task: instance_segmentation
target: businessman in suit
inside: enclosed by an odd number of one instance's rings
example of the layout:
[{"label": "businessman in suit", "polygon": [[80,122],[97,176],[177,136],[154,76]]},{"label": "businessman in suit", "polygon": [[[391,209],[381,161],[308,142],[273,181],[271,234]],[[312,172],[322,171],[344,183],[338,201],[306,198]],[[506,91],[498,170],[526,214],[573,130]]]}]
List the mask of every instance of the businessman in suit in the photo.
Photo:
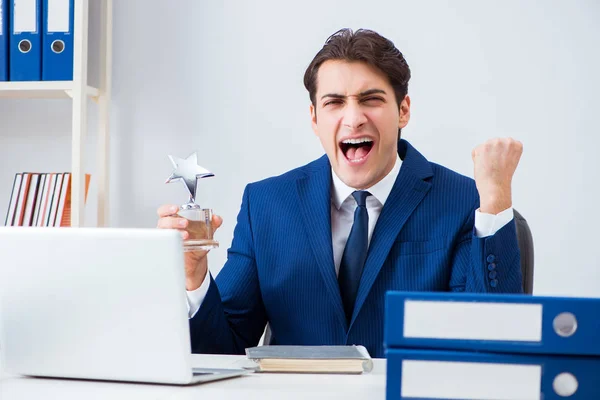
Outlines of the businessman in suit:
[{"label": "businessman in suit", "polygon": [[[186,253],[186,281],[193,352],[243,354],[245,348],[257,345],[267,323],[272,327],[272,343],[286,345],[364,345],[374,357],[383,357],[384,293],[389,290],[513,293],[522,292],[519,251],[512,209],[511,182],[522,152],[522,144],[510,138],[492,139],[473,149],[474,180],[429,161],[399,135],[409,121],[411,101],[407,93],[410,70],[401,52],[387,39],[369,30],[341,30],[330,37],[308,67],[303,81],[309,93],[312,127],[327,154],[285,174],[246,185],[226,265],[214,279],[208,270],[206,252]],[[158,228],[179,229],[187,237],[187,221],[174,215],[175,205],[164,205],[158,208]],[[217,229],[223,221],[215,216],[212,223]]]}]

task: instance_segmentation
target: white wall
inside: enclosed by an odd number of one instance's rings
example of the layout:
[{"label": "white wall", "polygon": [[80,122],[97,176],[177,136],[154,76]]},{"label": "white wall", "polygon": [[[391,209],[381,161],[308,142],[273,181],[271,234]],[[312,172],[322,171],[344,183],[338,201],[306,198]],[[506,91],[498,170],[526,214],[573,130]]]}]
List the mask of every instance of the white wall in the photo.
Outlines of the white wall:
[{"label": "white wall", "polygon": [[[594,113],[600,106],[600,58],[598,54],[600,5],[597,1],[391,1],[263,1],[131,0],[114,2],[114,43],[110,220],[112,226],[155,227],[157,206],[166,202],[184,203],[187,194],[179,184],[163,184],[171,169],[167,154],[184,157],[193,151],[200,151],[200,164],[212,170],[217,176],[202,182],[201,198],[226,220],[217,237],[223,246],[210,254],[211,270],[218,272],[225,260],[245,184],[301,165],[323,154],[310,128],[308,95],[302,84],[303,71],[329,35],[342,27],[369,27],[392,39],[405,55],[413,73],[409,89],[412,100],[412,120],[402,134],[430,159],[472,177],[471,148],[491,137],[512,136],[524,142],[524,153],[514,181],[514,205],[528,220],[534,233],[536,256],[535,292],[541,294],[600,296],[600,263],[596,254],[600,216],[596,206],[600,166],[596,155],[600,142]],[[14,173],[27,170],[68,170],[70,162],[70,102],[0,100],[0,210],[6,210]],[[95,106],[91,104],[88,172],[94,173]],[[88,223],[94,225],[95,191],[93,187],[87,214]]]}]

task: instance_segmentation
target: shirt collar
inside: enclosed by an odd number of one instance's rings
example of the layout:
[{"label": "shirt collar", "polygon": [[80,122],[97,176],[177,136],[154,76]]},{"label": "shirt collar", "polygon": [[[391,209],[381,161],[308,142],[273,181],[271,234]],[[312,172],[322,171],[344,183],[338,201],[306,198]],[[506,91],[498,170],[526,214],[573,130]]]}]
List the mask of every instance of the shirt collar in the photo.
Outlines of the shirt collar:
[{"label": "shirt collar", "polygon": [[[366,189],[370,192],[372,196],[380,202],[383,207],[392,189],[400,170],[402,161],[397,154],[394,166],[390,172],[381,180],[370,188]],[[335,173],[332,168],[332,180],[333,184],[332,201],[336,208],[339,210],[343,202],[357,189],[347,186]]]}]

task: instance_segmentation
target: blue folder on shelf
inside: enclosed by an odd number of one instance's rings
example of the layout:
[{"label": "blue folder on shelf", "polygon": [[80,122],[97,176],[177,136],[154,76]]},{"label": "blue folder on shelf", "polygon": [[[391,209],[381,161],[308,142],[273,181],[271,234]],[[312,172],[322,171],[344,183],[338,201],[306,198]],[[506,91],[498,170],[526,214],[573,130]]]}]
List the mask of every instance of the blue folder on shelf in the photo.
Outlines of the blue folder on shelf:
[{"label": "blue folder on shelf", "polygon": [[527,353],[600,356],[600,299],[589,298],[533,296],[529,295],[428,292],[388,292],[386,296],[384,334],[384,345],[388,348],[410,348],[458,350],[474,350],[511,353]]},{"label": "blue folder on shelf", "polygon": [[407,399],[444,399],[511,400],[592,399],[600,399],[600,386],[597,381],[600,371],[600,358],[593,357],[557,355],[553,356],[456,351],[418,350],[412,349],[387,349],[386,400]]},{"label": "blue folder on shelf", "polygon": [[0,81],[7,81],[9,77],[8,74],[8,26],[9,22],[8,17],[8,0],[0,0]]},{"label": "blue folder on shelf", "polygon": [[9,75],[11,81],[41,81],[41,0],[10,0],[10,8],[9,18],[10,22],[9,37]]},{"label": "blue folder on shelf", "polygon": [[73,38],[74,22],[74,0],[43,0],[43,14],[44,12],[42,59],[42,80],[47,81],[56,81],[73,80],[73,74],[74,40]]}]

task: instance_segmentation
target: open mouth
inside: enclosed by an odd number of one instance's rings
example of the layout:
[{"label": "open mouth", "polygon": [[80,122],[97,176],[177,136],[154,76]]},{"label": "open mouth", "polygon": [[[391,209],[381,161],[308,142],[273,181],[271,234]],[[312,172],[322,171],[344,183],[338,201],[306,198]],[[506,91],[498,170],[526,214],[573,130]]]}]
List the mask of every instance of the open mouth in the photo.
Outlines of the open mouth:
[{"label": "open mouth", "polygon": [[370,152],[372,148],[374,143],[372,139],[366,138],[359,138],[355,139],[349,139],[343,140],[340,144],[340,148],[347,160],[352,163],[359,163],[365,160]]}]

